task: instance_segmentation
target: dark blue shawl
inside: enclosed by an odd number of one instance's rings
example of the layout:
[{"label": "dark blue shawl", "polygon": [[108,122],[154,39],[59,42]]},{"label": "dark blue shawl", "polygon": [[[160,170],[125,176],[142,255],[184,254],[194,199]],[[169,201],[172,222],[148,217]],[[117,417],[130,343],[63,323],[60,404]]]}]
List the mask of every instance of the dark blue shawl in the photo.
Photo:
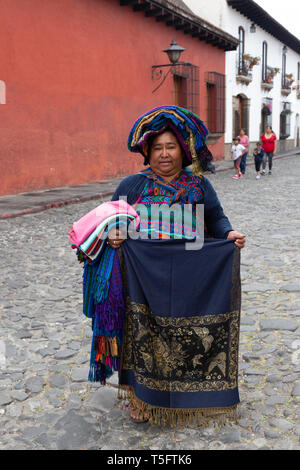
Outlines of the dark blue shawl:
[{"label": "dark blue shawl", "polygon": [[234,415],[239,400],[238,387],[238,355],[240,312],[240,251],[231,240],[219,240],[207,239],[201,250],[187,251],[182,241],[168,240],[126,240],[122,245],[124,277],[126,281],[126,310],[120,378],[120,386],[131,386],[130,405],[147,412],[153,422],[172,425],[194,423],[199,424],[212,418],[218,421]]}]

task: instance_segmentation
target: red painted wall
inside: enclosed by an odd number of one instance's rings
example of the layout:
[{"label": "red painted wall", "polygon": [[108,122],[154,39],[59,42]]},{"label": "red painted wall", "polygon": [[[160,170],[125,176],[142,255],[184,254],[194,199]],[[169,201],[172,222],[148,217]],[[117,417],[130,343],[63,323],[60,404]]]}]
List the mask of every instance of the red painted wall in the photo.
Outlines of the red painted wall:
[{"label": "red painted wall", "polygon": [[[127,150],[127,137],[131,126],[138,116],[153,107],[164,104],[173,104],[173,84],[171,74],[157,93],[151,94],[157,83],[152,81],[150,66],[167,62],[167,56],[162,51],[174,39],[186,49],[181,60],[200,66],[200,118],[206,119],[206,91],[204,77],[206,71],[225,73],[225,52],[221,50],[145,16],[141,13],[134,13],[130,7],[120,7],[118,0],[54,0],[49,1],[23,0],[21,9],[19,0],[0,0],[1,23],[0,34],[0,43],[6,47],[0,47],[0,79],[6,83],[6,104],[0,104],[0,166],[1,174],[0,195],[89,182],[132,173],[142,168],[142,157]],[[216,158],[223,158],[224,154],[224,138],[211,148]]]}]

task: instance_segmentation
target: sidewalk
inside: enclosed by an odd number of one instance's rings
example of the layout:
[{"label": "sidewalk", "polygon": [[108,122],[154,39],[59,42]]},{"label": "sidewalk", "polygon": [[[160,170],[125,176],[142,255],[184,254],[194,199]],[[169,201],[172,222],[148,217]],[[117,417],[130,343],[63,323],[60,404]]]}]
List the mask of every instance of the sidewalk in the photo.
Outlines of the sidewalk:
[{"label": "sidewalk", "polygon": [[[0,219],[11,218],[26,214],[37,213],[52,208],[60,207],[64,205],[73,204],[95,199],[103,199],[109,197],[114,193],[115,189],[123,177],[119,177],[114,179],[74,186],[61,187],[52,189],[20,194],[4,196],[0,197]],[[218,161],[214,163],[216,167],[217,172],[229,170],[233,170],[233,160],[228,161]],[[278,154],[274,159],[284,158],[296,155],[300,155],[299,148],[285,153]],[[249,158],[249,162],[247,162],[247,166],[254,164],[253,159]]]}]

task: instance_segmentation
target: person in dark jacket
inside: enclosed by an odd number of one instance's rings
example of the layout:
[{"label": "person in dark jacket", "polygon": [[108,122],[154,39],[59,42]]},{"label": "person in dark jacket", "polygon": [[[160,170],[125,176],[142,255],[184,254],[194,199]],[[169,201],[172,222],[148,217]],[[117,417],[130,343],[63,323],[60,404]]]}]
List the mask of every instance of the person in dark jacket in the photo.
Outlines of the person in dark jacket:
[{"label": "person in dark jacket", "polygon": [[261,142],[257,142],[256,148],[254,149],[253,153],[255,164],[255,168],[257,173],[256,175],[256,179],[260,179],[261,174],[260,171],[261,166],[263,161],[264,155],[264,150],[263,150]]}]

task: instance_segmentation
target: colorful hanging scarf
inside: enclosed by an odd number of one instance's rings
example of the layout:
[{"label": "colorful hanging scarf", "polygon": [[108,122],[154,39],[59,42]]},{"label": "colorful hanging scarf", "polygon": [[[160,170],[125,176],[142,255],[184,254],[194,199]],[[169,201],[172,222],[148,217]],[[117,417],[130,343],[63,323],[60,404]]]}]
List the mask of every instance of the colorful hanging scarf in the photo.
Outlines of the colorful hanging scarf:
[{"label": "colorful hanging scarf", "polygon": [[106,246],[98,263],[90,263],[86,261],[84,265],[83,282],[83,312],[88,318],[92,318],[92,324],[93,334],[91,350],[89,378],[90,381],[98,381],[105,385],[106,379],[112,375],[114,371],[119,371],[123,336],[123,324],[125,308],[123,286],[118,256],[117,251],[106,245]]},{"label": "colorful hanging scarf", "polygon": [[133,152],[140,152],[144,157],[148,157],[148,140],[150,136],[157,135],[165,131],[170,130],[174,132],[187,157],[188,163],[192,165],[194,175],[208,170],[213,171],[211,163],[213,158],[206,145],[206,137],[209,132],[205,125],[196,114],[186,109],[176,106],[160,106],[149,111],[140,117],[133,126],[130,132],[128,140],[128,149]]}]

